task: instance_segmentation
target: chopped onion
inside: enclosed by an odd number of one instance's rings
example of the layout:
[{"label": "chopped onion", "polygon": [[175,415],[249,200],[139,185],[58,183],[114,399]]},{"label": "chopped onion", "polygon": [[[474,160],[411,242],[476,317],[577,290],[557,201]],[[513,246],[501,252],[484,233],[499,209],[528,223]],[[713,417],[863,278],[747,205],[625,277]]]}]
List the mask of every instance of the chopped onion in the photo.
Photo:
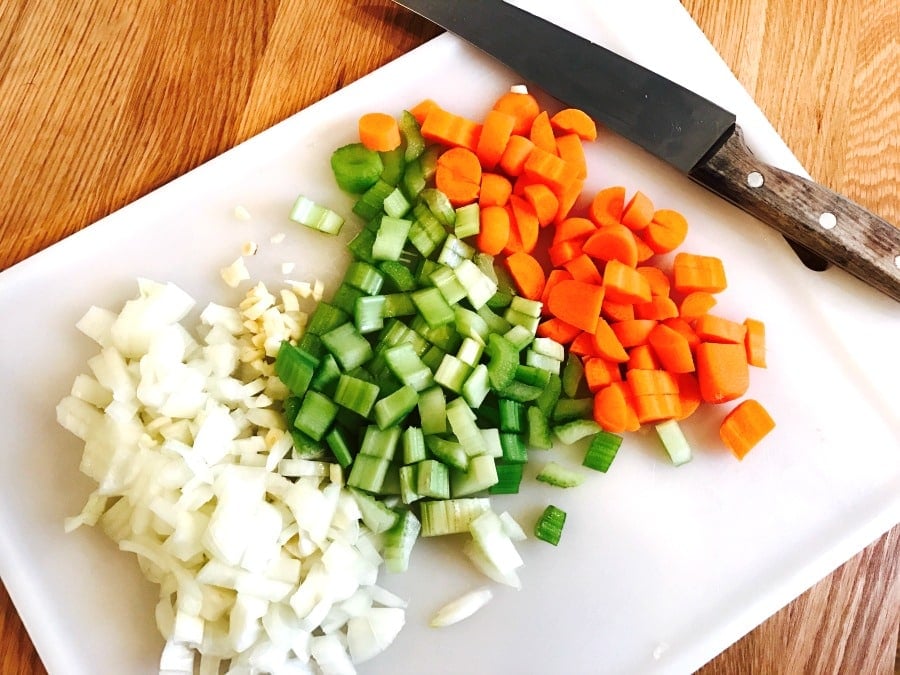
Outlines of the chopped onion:
[{"label": "chopped onion", "polygon": [[494,593],[488,588],[480,588],[467,593],[441,607],[430,619],[430,626],[435,627],[443,627],[451,625],[469,617],[480,609],[492,599]]}]

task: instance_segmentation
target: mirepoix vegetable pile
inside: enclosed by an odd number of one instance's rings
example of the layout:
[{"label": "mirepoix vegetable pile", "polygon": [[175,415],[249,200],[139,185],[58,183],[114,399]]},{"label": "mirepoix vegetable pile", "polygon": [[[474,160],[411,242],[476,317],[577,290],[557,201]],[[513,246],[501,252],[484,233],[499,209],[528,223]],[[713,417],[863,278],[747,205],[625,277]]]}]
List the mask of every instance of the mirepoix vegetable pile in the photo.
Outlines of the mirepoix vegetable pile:
[{"label": "mirepoix vegetable pile", "polygon": [[[146,575],[161,587],[155,620],[166,640],[159,669],[168,673],[221,672],[347,673],[388,646],[405,623],[404,602],[376,584],[379,571],[404,572],[419,538],[462,534],[461,548],[477,569],[496,582],[517,588],[523,560],[515,545],[529,536],[509,512],[495,510],[491,496],[520,492],[526,463],[541,457],[537,481],[566,490],[584,484],[588,469],[607,473],[630,433],[650,424],[673,465],[691,461],[692,448],[679,423],[704,404],[723,404],[745,397],[751,367],[765,367],[765,328],[758,319],[736,320],[710,312],[727,284],[721,259],[679,249],[687,237],[688,221],[673,209],[657,209],[647,195],[616,186],[599,189],[578,212],[588,176],[583,144],[597,139],[596,124],[580,110],[543,111],[534,95],[513,86],[476,123],[427,99],[396,117],[375,111],[359,118],[358,137],[332,153],[331,166],[338,187],[355,196],[351,262],[339,284],[307,314],[291,289],[275,295],[259,283],[236,308],[208,304],[195,331],[182,325],[195,301],[174,285],[140,280],[138,296],[117,313],[93,307],[78,324],[101,348],[57,409],[58,421],[85,442],[81,469],[98,484],[80,516],[67,520],[67,529],[97,524],[124,550],[136,553]],[[740,460],[775,424],[759,402],[746,398],[724,416],[719,436]],[[353,219],[301,194],[288,217],[332,237]],[[436,611],[430,625],[447,626],[470,615],[493,597],[490,588],[478,588]],[[535,538],[558,546],[568,514],[548,503],[530,529]],[[572,466],[546,452],[556,444],[583,444],[582,466]],[[222,271],[223,279],[234,288],[250,276],[240,258]]]}]

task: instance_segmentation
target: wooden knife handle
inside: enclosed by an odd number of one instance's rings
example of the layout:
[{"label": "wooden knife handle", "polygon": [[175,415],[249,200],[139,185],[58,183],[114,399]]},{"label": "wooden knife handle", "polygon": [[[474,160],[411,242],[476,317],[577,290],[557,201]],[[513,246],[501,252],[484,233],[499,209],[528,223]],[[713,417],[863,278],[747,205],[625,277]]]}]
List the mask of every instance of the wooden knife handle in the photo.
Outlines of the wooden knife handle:
[{"label": "wooden knife handle", "polygon": [[857,277],[895,300],[900,302],[900,229],[839,194],[802,177],[766,164],[754,156],[745,143],[740,127],[736,126],[734,132],[722,145],[690,172],[691,178],[777,230],[787,238]]}]

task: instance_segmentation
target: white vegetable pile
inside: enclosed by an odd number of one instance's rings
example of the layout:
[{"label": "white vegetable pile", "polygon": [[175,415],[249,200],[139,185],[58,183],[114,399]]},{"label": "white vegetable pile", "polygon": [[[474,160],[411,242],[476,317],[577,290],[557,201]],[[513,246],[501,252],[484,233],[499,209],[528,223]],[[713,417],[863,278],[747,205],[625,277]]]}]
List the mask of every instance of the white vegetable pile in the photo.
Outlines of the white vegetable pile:
[{"label": "white vegetable pile", "polygon": [[359,508],[336,464],[296,458],[277,405],[288,393],[274,373],[272,362],[282,340],[297,340],[307,320],[296,295],[287,289],[274,296],[261,284],[252,288],[237,309],[210,303],[202,312],[196,337],[181,324],[196,303],[176,285],[139,280],[139,297],[127,302],[119,314],[93,306],[78,323],[79,329],[98,343],[101,349],[88,363],[91,374],[80,374],[57,408],[58,422],[85,442],[80,469],[98,484],[80,515],[67,520],[66,529],[98,524],[123,550],[135,553],[145,575],[160,588],[155,620],[166,641],[160,660],[161,674],[227,673],[354,673],[356,665],[387,648],[405,622],[404,602],[376,584],[382,559],[379,539],[362,524]]}]

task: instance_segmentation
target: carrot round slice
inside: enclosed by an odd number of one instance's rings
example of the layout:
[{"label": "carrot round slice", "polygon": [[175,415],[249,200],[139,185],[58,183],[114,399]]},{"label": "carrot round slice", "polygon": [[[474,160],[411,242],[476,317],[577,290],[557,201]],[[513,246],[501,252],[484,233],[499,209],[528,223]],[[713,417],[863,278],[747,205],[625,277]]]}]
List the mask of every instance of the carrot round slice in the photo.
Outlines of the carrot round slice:
[{"label": "carrot round slice", "polygon": [[558,112],[551,117],[550,122],[557,132],[562,134],[573,133],[586,141],[594,141],[597,137],[597,127],[595,122],[589,115],[580,109],[572,108],[566,108]]},{"label": "carrot round slice", "polygon": [[622,186],[613,186],[598,191],[593,198],[588,210],[588,216],[598,227],[606,225],[620,225],[625,203],[626,189]]},{"label": "carrot round slice", "polygon": [[642,232],[641,236],[644,242],[657,254],[667,253],[672,251],[683,243],[686,237],[688,229],[688,222],[681,213],[670,209],[662,209],[655,212],[650,222]]},{"label": "carrot round slice", "polygon": [[637,191],[629,202],[625,207],[622,214],[621,223],[625,225],[630,229],[634,231],[640,231],[644,229],[651,223],[654,212],[654,207],[652,201],[644,193]]},{"label": "carrot round slice", "polygon": [[540,106],[534,95],[510,91],[503,94],[495,101],[492,109],[504,112],[513,116],[516,121],[513,130],[514,134],[523,135],[528,133],[534,120],[540,112]]},{"label": "carrot round slice", "polygon": [[602,286],[574,280],[562,280],[553,287],[548,296],[548,306],[551,314],[571,325],[576,326],[587,332],[593,333],[596,328],[602,306],[604,291]]},{"label": "carrot round slice", "polygon": [[500,206],[488,206],[480,210],[480,227],[475,241],[477,249],[488,255],[497,255],[502,252],[510,236],[510,220],[508,211]]},{"label": "carrot round slice", "polygon": [[775,422],[765,408],[756,399],[746,399],[725,416],[721,424],[719,431],[721,439],[737,458],[741,459],[769,433],[775,428]]},{"label": "carrot round slice", "polygon": [[627,227],[623,225],[609,225],[598,228],[585,242],[583,246],[583,251],[595,258],[606,261],[615,259],[628,266],[633,268],[637,266],[637,248],[634,233]]},{"label": "carrot round slice", "polygon": [[546,280],[543,268],[535,258],[526,252],[520,251],[512,254],[506,258],[506,266],[520,294],[525,297],[532,300],[540,300]]},{"label": "carrot round slice", "polygon": [[557,197],[550,188],[541,183],[531,183],[523,187],[522,194],[527,201],[531,204],[537,216],[540,226],[544,227],[550,224],[553,220],[558,210],[559,205],[559,201]]},{"label": "carrot round slice", "polygon": [[444,192],[454,206],[461,206],[475,201],[478,197],[482,175],[481,165],[476,154],[467,148],[455,147],[443,152],[438,158],[435,176],[436,188]]},{"label": "carrot round slice", "polygon": [[371,112],[363,115],[359,118],[358,125],[359,137],[362,144],[370,150],[381,151],[392,151],[401,144],[402,140],[398,122],[394,117],[385,113]]},{"label": "carrot round slice", "polygon": [[497,166],[509,141],[516,123],[516,118],[508,113],[498,110],[490,110],[485,116],[481,132],[476,147],[476,154],[485,170],[492,170]]}]

